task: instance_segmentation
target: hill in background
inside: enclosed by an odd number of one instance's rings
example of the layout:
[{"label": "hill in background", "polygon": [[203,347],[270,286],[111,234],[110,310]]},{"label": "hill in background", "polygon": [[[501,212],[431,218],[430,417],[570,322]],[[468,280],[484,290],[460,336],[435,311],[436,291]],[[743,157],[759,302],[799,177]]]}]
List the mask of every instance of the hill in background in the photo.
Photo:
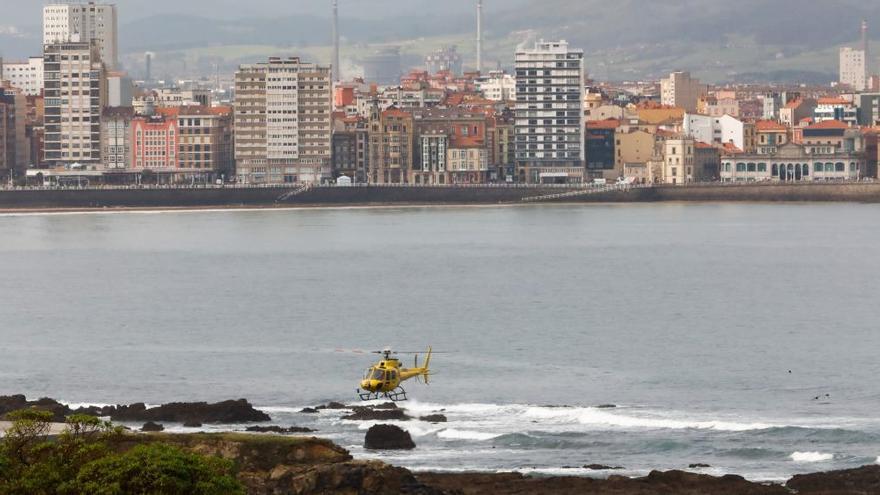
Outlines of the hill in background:
[{"label": "hill in background", "polygon": [[[589,74],[598,79],[630,79],[655,78],[675,69],[689,70],[708,81],[801,80],[808,82],[829,82],[837,76],[837,47],[857,42],[860,20],[865,17],[880,33],[880,4],[855,0],[822,1],[818,0],[742,0],[735,2],[716,0],[619,0],[613,3],[596,0],[485,0],[486,58],[488,65],[510,68],[517,45],[540,39],[567,39],[573,46],[585,49]],[[210,8],[204,8],[205,0],[180,1],[187,7],[175,9],[172,0],[159,0],[151,11],[176,13],[153,15],[123,23],[119,40],[128,66],[138,76],[144,51],[155,52],[155,74],[230,72],[239,63],[274,55],[298,54],[328,62],[330,50],[329,7],[317,6],[315,1],[298,0],[281,4],[276,0],[251,0],[248,17],[236,18],[232,0],[212,0]],[[358,72],[358,62],[378,45],[401,46],[406,66],[417,65],[425,53],[442,44],[456,44],[470,66],[475,58],[473,1],[452,0],[441,5],[425,0],[378,0],[364,1],[341,0],[344,63],[349,74]],[[20,57],[39,49],[38,28],[15,36],[0,34],[0,48]],[[121,10],[135,8],[129,15],[148,13],[131,0],[118,0]],[[265,15],[274,5],[282,15]]]}]

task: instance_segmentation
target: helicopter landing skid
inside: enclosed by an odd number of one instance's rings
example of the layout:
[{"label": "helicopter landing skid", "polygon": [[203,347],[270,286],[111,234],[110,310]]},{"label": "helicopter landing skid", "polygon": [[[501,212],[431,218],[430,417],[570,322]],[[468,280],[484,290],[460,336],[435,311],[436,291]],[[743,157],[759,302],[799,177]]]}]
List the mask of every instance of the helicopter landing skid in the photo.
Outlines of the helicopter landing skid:
[{"label": "helicopter landing skid", "polygon": [[394,402],[404,401],[408,400],[406,392],[402,387],[399,387],[390,392],[362,392],[358,391],[358,395],[362,401],[367,401],[378,400],[384,398],[388,399]]}]

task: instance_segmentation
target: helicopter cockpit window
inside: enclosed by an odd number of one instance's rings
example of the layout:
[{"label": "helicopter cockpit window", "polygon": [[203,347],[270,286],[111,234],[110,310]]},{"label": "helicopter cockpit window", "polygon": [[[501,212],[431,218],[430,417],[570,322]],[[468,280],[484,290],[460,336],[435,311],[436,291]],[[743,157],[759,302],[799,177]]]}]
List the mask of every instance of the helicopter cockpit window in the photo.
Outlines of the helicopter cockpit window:
[{"label": "helicopter cockpit window", "polygon": [[374,370],[371,379],[376,380],[383,381],[385,378],[385,372],[382,370]]},{"label": "helicopter cockpit window", "polygon": [[374,368],[370,368],[368,369],[367,369],[364,375],[364,379],[370,379],[374,371]]}]

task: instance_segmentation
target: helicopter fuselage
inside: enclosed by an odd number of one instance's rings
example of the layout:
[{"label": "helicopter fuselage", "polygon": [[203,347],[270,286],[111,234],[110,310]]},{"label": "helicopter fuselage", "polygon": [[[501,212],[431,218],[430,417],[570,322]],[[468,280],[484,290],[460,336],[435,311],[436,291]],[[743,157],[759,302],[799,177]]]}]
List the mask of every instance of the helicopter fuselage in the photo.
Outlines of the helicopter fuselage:
[{"label": "helicopter fuselage", "polygon": [[369,392],[378,393],[388,393],[393,391],[399,387],[402,382],[422,375],[426,375],[428,371],[427,368],[402,368],[398,359],[390,358],[381,361],[367,370],[360,385],[361,389]]}]

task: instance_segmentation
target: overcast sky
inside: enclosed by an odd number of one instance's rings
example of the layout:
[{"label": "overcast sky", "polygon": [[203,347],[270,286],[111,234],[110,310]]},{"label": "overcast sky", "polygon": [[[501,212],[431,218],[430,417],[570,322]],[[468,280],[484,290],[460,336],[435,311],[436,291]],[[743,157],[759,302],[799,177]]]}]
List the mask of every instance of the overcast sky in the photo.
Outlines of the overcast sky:
[{"label": "overcast sky", "polygon": [[[184,14],[229,19],[240,17],[270,17],[280,15],[294,15],[298,13],[330,16],[332,0],[116,0],[105,3],[115,3],[119,8],[119,15],[123,23],[158,14]],[[388,16],[429,14],[440,9],[445,14],[457,14],[471,11],[475,8],[476,0],[339,0],[341,15],[348,17],[363,17],[380,18]],[[43,2],[39,0],[0,0],[0,26],[39,26]],[[531,0],[484,0],[486,11],[494,7],[505,8]]]}]

